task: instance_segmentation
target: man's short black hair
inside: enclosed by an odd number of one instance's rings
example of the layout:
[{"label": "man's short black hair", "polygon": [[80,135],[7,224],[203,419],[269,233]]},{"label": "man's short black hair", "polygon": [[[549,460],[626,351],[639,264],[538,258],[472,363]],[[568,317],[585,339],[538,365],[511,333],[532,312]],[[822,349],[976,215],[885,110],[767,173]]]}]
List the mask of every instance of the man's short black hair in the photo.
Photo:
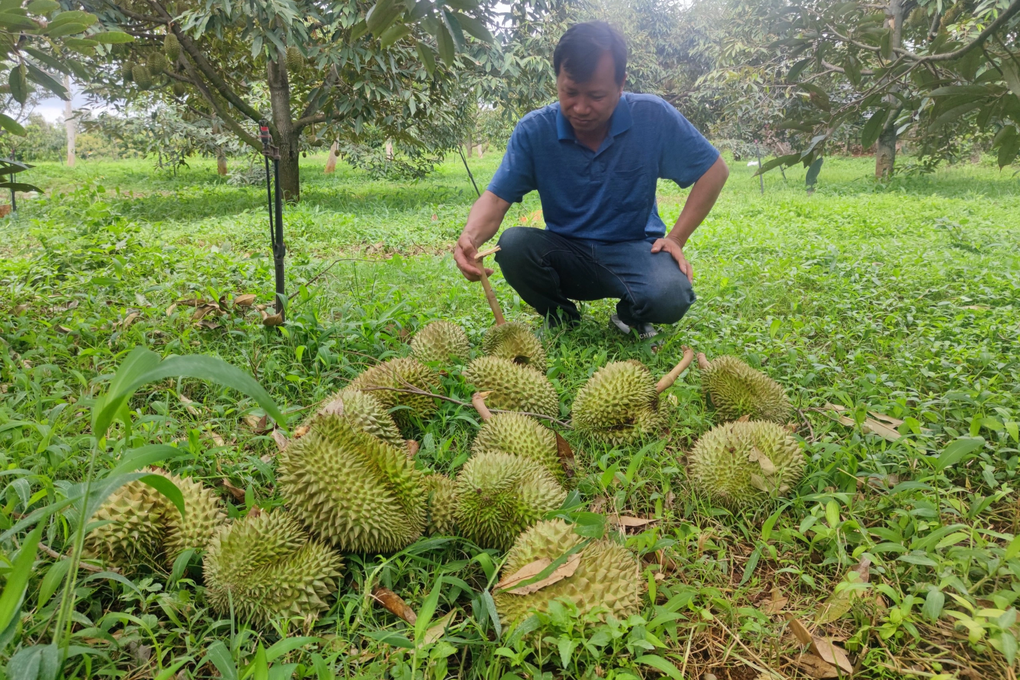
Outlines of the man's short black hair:
[{"label": "man's short black hair", "polygon": [[628,50],[625,40],[619,32],[605,22],[595,21],[572,25],[561,37],[554,52],[554,67],[557,77],[563,67],[574,82],[582,83],[587,82],[592,76],[602,55],[607,52],[612,55],[615,67],[615,80],[618,85],[623,83],[626,70]]}]

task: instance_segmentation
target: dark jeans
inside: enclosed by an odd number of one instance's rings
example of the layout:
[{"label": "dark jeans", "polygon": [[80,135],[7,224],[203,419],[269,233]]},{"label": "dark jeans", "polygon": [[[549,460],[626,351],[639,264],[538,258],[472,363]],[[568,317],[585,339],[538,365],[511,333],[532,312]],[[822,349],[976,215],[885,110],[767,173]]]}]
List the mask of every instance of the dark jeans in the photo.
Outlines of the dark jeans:
[{"label": "dark jeans", "polygon": [[557,316],[569,323],[581,319],[577,307],[571,300],[595,300],[618,297],[617,312],[623,322],[633,326],[643,323],[671,324],[680,320],[696,298],[690,283],[668,252],[650,253],[654,239],[613,243],[607,243],[564,237],[548,231],[529,227],[513,227],[504,231],[498,242],[501,250],[495,255],[504,277],[526,303],[554,322]]}]

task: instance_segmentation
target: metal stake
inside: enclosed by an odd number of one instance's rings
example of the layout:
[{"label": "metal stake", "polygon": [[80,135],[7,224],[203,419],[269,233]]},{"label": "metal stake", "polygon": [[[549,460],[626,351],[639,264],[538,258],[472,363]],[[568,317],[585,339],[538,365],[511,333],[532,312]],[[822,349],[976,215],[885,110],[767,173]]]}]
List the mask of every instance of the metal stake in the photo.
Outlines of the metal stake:
[{"label": "metal stake", "polygon": [[[263,120],[260,124],[260,138],[262,142],[265,162],[270,233],[274,261],[276,298],[275,309],[282,323],[285,318],[286,295],[284,262],[286,253],[286,248],[283,237],[282,196],[280,188],[279,163],[279,150],[272,144],[267,122]],[[270,159],[274,169],[271,177],[270,173]]]}]

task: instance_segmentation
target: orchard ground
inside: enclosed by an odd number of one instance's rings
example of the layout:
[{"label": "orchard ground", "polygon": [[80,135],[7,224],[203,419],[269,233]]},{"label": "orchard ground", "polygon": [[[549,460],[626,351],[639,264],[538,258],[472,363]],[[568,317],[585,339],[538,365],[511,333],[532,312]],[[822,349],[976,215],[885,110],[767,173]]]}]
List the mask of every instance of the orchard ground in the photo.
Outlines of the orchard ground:
[{"label": "orchard ground", "polygon": [[[621,516],[655,519],[620,538],[641,557],[651,596],[641,619],[584,626],[562,610],[529,635],[497,636],[486,596],[502,556],[453,539],[428,540],[394,556],[348,556],[338,601],[314,628],[248,632],[213,614],[203,599],[197,562],[185,573],[137,578],[82,574],[67,677],[156,677],[182,659],[181,678],[225,677],[253,662],[258,641],[270,647],[283,632],[317,637],[268,661],[274,677],[510,678],[597,677],[809,677],[789,617],[847,649],[857,677],[1014,678],[1020,564],[1020,505],[1016,498],[1020,404],[1020,178],[988,161],[875,184],[872,159],[829,158],[813,196],[804,192],[804,168],[767,174],[763,196],[752,169],[737,161],[719,204],[685,250],[694,267],[698,301],[657,350],[608,330],[611,302],[588,303],[579,329],[547,336],[551,379],[561,395],[563,420],[580,385],[607,361],[634,358],[664,374],[688,344],[709,355],[736,354],[784,384],[798,409],[797,432],[809,460],[806,477],[789,499],[735,515],[703,498],[688,482],[683,456],[714,421],[692,367],[664,396],[668,436],[616,451],[564,432],[577,457],[578,494],[571,515],[589,524]],[[492,319],[479,285],[464,281],[449,254],[475,195],[458,157],[418,184],[375,180],[344,166],[324,176],[324,156],[303,163],[303,201],[285,209],[290,323],[280,332],[263,328],[256,310],[228,304],[243,293],[269,304],[273,288],[264,187],[234,187],[215,175],[215,162],[197,161],[173,179],[154,174],[148,161],[82,162],[73,170],[42,163],[23,178],[46,189],[47,198],[20,201],[16,218],[4,220],[0,252],[0,455],[4,464],[3,529],[83,477],[91,448],[90,407],[130,348],[143,344],[161,354],[212,353],[252,373],[291,417],[291,430],[325,397],[376,360],[404,354],[408,337],[433,318],[459,322],[476,343]],[[144,389],[131,403],[135,425],[125,445],[172,443],[189,452],[167,466],[220,488],[234,518],[255,504],[274,508],[273,437],[260,428],[255,402],[197,380],[171,380]],[[421,467],[451,474],[465,461],[478,416],[469,409],[447,401],[419,431]],[[3,664],[19,646],[50,641],[58,598],[45,581],[53,560],[40,552],[15,636],[5,641]],[[367,596],[375,584],[392,588],[417,611],[439,582],[438,608],[430,623],[452,613],[445,633],[422,637]],[[539,324],[497,273],[491,280],[508,317]],[[506,224],[542,226],[536,194],[511,209]],[[658,204],[667,224],[676,218],[686,193],[663,181]],[[470,161],[480,187],[496,170],[498,154]],[[43,541],[59,551],[69,545],[65,524],[52,523]],[[444,393],[466,402],[471,397],[453,370],[443,382]],[[24,536],[19,534],[3,546],[6,570]],[[197,320],[194,300],[224,302]],[[119,450],[103,452],[99,465],[112,467]]]}]

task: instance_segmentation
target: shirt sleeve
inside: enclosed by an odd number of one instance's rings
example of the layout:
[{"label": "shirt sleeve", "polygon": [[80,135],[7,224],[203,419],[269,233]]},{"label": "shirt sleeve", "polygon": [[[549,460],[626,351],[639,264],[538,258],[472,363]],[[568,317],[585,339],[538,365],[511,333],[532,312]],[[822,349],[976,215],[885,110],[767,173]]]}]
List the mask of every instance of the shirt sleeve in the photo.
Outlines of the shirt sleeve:
[{"label": "shirt sleeve", "polygon": [[509,141],[506,152],[498,169],[488,186],[488,190],[500,198],[510,203],[520,202],[525,195],[531,191],[537,189],[532,152],[528,136],[524,128],[525,121],[521,121],[516,126]]},{"label": "shirt sleeve", "polygon": [[660,177],[673,180],[682,188],[688,187],[698,180],[715,162],[720,156],[719,151],[678,111],[672,106],[664,102],[664,115],[659,173]]}]

